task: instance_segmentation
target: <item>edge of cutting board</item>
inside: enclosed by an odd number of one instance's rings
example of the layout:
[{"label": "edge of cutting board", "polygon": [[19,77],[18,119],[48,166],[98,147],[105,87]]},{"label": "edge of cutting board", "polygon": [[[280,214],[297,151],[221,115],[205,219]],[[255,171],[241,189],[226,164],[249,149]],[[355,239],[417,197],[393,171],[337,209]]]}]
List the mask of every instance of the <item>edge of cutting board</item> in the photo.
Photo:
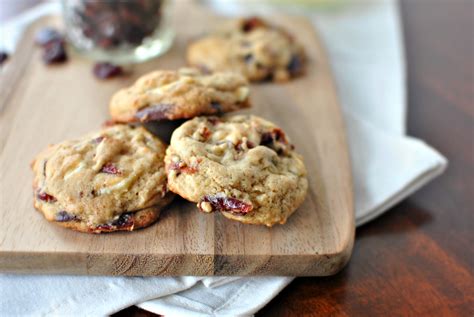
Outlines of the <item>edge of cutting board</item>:
[{"label": "edge of cutting board", "polygon": [[[350,188],[349,199],[347,206],[351,219],[348,219],[350,228],[342,237],[338,248],[331,253],[319,254],[304,254],[293,257],[286,255],[256,255],[250,260],[242,259],[242,255],[224,254],[155,254],[137,253],[125,254],[113,253],[101,254],[97,252],[78,252],[65,256],[64,252],[51,253],[47,252],[34,252],[0,251],[0,272],[27,273],[111,275],[251,275],[323,276],[335,274],[343,268],[349,260],[353,249],[355,231],[353,205],[353,198],[349,156],[346,138],[344,129],[344,139],[346,168],[349,173]],[[45,22],[50,17],[46,17],[37,21],[29,27],[18,46],[21,50],[14,54],[0,75],[0,119],[4,118],[4,109],[29,64],[40,62],[31,58],[34,48],[32,31]],[[0,128],[0,148],[2,153],[8,136],[9,124],[3,124]],[[337,107],[338,119],[342,122],[341,107]],[[330,82],[336,92],[332,75],[329,70]],[[311,24],[304,19],[299,18],[299,23]],[[324,50],[321,46],[323,53],[324,63],[328,63]],[[317,32],[313,28],[314,36],[319,39]],[[341,124],[343,130],[345,125]]]}]

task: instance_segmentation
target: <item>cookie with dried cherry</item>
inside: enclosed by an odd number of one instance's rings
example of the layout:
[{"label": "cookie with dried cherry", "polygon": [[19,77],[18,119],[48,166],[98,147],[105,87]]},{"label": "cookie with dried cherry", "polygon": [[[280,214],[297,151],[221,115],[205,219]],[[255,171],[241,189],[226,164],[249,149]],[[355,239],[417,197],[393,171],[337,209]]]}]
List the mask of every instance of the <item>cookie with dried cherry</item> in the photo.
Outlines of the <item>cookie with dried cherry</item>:
[{"label": "cookie with dried cherry", "polygon": [[166,170],[168,177],[168,188],[189,201],[195,202],[200,210],[207,213],[220,212],[226,217],[244,223],[271,226],[285,223],[290,215],[294,213],[304,200],[308,189],[306,170],[302,157],[295,150],[285,132],[274,124],[257,116],[237,115],[236,116],[212,117],[198,117],[186,122],[174,131],[165,158]]},{"label": "cookie with dried cherry", "polygon": [[41,212],[46,219],[62,226],[79,231],[93,233],[120,231],[130,231],[151,225],[158,219],[161,210],[171,201],[173,194],[167,191],[164,161],[166,145],[144,128],[125,125],[114,125],[78,138],[51,145],[36,156],[32,163],[33,176],[34,207]]}]

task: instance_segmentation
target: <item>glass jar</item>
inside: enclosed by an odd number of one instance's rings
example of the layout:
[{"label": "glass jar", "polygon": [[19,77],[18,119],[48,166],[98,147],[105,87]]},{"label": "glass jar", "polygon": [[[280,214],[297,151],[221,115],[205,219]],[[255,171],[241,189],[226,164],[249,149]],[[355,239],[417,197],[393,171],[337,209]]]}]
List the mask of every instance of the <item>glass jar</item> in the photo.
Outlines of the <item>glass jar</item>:
[{"label": "glass jar", "polygon": [[171,45],[174,37],[174,33],[171,26],[172,4],[170,0],[62,0],[63,15],[67,38],[76,50],[96,60],[122,64],[141,62],[160,55],[167,51]]}]

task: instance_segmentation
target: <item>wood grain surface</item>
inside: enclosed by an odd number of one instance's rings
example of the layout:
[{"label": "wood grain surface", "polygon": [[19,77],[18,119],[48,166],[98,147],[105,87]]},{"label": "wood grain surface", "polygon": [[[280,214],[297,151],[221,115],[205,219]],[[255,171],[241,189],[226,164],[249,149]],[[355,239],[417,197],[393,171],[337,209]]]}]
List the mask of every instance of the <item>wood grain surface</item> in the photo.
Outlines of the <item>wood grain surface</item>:
[{"label": "wood grain surface", "polygon": [[[408,133],[433,145],[449,159],[449,167],[444,174],[378,219],[357,229],[355,248],[349,265],[336,276],[318,278],[302,277],[296,279],[255,316],[290,316],[400,316],[404,317],[417,316],[474,316],[474,208],[474,2],[470,0],[432,0],[401,0],[401,17],[403,22],[408,76]],[[117,316],[150,317],[154,314],[132,307],[120,312]]]},{"label": "wood grain surface", "polygon": [[329,275],[340,270],[349,259],[353,245],[354,227],[351,177],[343,124],[329,67],[322,48],[311,25],[306,20],[280,17],[279,21],[293,31],[305,45],[311,58],[306,76],[286,84],[261,84],[252,86],[252,96],[255,106],[250,111],[276,122],[288,133],[299,152],[303,154],[308,170],[310,187],[307,199],[285,225],[271,228],[245,225],[225,219],[217,213],[210,215],[197,212],[195,205],[178,199],[165,211],[157,224],[138,232],[91,235],[74,232],[47,222],[32,206],[31,172],[28,165],[36,153],[48,144],[79,136],[88,131],[96,129],[108,118],[107,103],[114,91],[133,82],[138,76],[158,68],[172,69],[183,65],[186,44],[193,37],[214,26],[219,22],[200,10],[184,10],[177,5],[177,39],[171,51],[157,60],[133,67],[130,76],[116,80],[102,81],[94,79],[91,73],[91,62],[73,54],[67,64],[47,67],[40,60],[40,50],[34,47],[32,37],[36,29],[42,25],[54,23],[51,19],[42,20],[27,32],[16,53],[2,71],[0,82],[1,128],[0,141],[0,191],[1,195],[0,252],[0,270],[21,273],[55,273],[129,275]]}]

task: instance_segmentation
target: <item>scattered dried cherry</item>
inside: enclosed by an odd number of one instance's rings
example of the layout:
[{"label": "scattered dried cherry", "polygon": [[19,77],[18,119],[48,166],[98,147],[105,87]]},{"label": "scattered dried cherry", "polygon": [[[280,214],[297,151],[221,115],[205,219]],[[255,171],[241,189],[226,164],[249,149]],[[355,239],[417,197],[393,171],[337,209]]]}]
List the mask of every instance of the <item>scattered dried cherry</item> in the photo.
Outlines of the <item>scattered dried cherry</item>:
[{"label": "scattered dried cherry", "polygon": [[6,61],[7,61],[9,57],[8,53],[1,51],[0,54],[0,65],[1,65]]},{"label": "scattered dried cherry", "polygon": [[54,41],[58,41],[62,42],[63,40],[63,35],[57,30],[51,27],[44,27],[35,33],[35,43],[40,46],[44,46]]},{"label": "scattered dried cherry", "polygon": [[57,200],[54,196],[50,195],[45,192],[38,192],[37,197],[39,199],[48,203],[52,203],[57,201]]},{"label": "scattered dried cherry", "polygon": [[55,221],[60,222],[66,222],[79,220],[76,215],[71,214],[66,211],[59,211],[56,215]]},{"label": "scattered dried cherry", "polygon": [[93,68],[93,74],[98,78],[103,79],[107,79],[120,76],[124,74],[122,67],[106,62],[102,62],[100,63],[96,63]]},{"label": "scattered dried cherry", "polygon": [[101,169],[100,172],[102,173],[113,174],[113,175],[117,174],[121,174],[121,172],[114,164],[110,163],[106,163]]},{"label": "scattered dried cherry", "polygon": [[67,56],[64,44],[65,43],[61,40],[55,40],[50,42],[49,42],[43,46],[44,49],[42,58],[45,63],[48,64],[53,64],[62,63],[66,61],[67,61]]},{"label": "scattered dried cherry", "polygon": [[206,202],[210,203],[214,210],[229,212],[236,214],[244,215],[251,211],[254,207],[250,204],[234,198],[225,196],[220,194],[214,196],[210,195],[206,195],[201,201],[199,205],[200,208],[202,202]]},{"label": "scattered dried cherry", "polygon": [[128,44],[140,44],[147,37],[153,34],[157,27],[159,27],[162,20],[162,12],[163,0],[157,0],[117,1],[100,1],[82,0],[82,3],[75,10],[75,22],[82,32],[82,35],[90,40],[96,45],[104,49],[113,49]]}]

